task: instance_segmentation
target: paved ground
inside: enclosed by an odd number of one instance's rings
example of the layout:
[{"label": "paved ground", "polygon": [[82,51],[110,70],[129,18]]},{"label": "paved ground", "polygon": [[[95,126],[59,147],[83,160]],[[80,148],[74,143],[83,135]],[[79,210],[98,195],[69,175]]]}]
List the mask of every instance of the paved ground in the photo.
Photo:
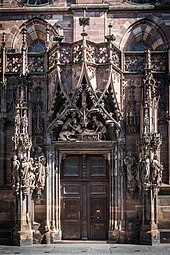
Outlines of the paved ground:
[{"label": "paved ground", "polygon": [[110,255],[114,254],[121,255],[130,255],[134,254],[139,255],[170,255],[170,245],[151,246],[141,245],[130,245],[122,244],[124,245],[116,244],[81,244],[77,244],[73,243],[71,244],[63,244],[39,245],[35,245],[27,247],[5,246],[0,246],[0,254],[4,255],[8,254],[12,255],[17,254],[24,255],[28,254],[33,255],[43,255],[47,254],[52,255],[87,255],[91,254],[94,255]]}]

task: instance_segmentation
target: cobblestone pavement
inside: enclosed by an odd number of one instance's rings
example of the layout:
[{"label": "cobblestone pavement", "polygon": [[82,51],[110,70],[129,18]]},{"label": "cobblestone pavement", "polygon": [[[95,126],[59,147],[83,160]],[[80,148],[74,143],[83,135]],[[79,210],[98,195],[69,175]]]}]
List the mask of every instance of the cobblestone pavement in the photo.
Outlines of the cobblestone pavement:
[{"label": "cobblestone pavement", "polygon": [[139,255],[170,255],[170,245],[150,246],[141,245],[111,244],[79,244],[74,243],[70,244],[63,244],[39,245],[27,246],[23,247],[11,246],[0,246],[0,254],[4,255],[8,254],[12,255],[16,254],[25,255],[29,254],[32,255],[47,255],[45,254],[54,255],[81,255],[90,255],[88,254],[97,255],[106,255],[104,254],[110,255],[114,254],[121,255],[130,255],[134,254]]}]

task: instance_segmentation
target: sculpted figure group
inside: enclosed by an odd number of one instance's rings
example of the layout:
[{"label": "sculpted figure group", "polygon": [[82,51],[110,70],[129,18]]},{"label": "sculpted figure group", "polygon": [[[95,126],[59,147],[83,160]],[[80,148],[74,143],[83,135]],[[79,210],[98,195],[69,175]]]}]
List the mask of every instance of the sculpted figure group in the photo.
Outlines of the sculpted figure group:
[{"label": "sculpted figure group", "polygon": [[[61,130],[59,134],[59,140],[64,141],[74,141],[76,140],[78,135],[80,135],[83,137],[87,137],[92,139],[97,137],[97,140],[101,140],[106,138],[106,128],[104,124],[99,120],[98,121],[96,116],[93,116],[91,120],[86,120],[87,124],[87,127],[83,127],[83,121],[78,121],[77,116],[76,118],[76,113],[72,113],[70,118],[67,119],[63,125]],[[88,127],[89,125],[89,129]]]},{"label": "sculpted figure group", "polygon": [[28,158],[24,156],[23,158],[19,160],[16,155],[13,156],[12,161],[11,167],[12,179],[12,185],[18,193],[20,187],[24,190],[30,189],[34,190],[43,190],[45,186],[46,172],[46,160],[41,148],[39,148],[36,154],[34,159],[32,158]]},{"label": "sculpted figure group", "polygon": [[160,186],[162,182],[162,176],[163,166],[160,162],[157,155],[155,154],[152,159],[147,155],[145,155],[139,159],[139,161],[133,156],[131,152],[130,152],[125,156],[124,161],[124,163],[126,168],[127,178],[127,188],[129,192],[129,193],[133,195],[136,191],[137,189],[141,190],[142,188],[147,189],[152,186],[155,189],[159,189]]}]

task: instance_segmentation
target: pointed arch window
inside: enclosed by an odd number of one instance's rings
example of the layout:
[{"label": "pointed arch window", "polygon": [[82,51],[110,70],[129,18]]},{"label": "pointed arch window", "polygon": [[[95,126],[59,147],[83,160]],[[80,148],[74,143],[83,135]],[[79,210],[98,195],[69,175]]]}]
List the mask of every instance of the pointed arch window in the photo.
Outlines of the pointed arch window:
[{"label": "pointed arch window", "polygon": [[30,73],[41,73],[45,71],[45,42],[39,39],[35,39],[37,40],[32,41],[28,48],[28,68]]},{"label": "pointed arch window", "polygon": [[28,52],[31,53],[37,53],[41,54],[45,53],[45,42],[39,39],[37,39],[32,42],[31,43],[28,48]]},{"label": "pointed arch window", "polygon": [[142,40],[138,42],[130,49],[133,51],[144,51],[148,49],[152,49],[151,48],[144,40]]},{"label": "pointed arch window", "polygon": [[22,5],[38,5],[51,4],[52,2],[52,0],[21,0],[18,2]]}]

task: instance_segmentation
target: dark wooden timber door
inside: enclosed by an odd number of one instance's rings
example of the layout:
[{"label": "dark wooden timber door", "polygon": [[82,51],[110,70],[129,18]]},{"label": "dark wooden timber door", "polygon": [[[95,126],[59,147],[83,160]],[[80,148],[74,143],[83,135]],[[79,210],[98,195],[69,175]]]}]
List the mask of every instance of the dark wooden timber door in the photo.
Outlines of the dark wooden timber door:
[{"label": "dark wooden timber door", "polygon": [[107,238],[107,214],[106,216],[107,206],[106,199],[104,198],[91,198],[90,201],[90,214],[91,212],[90,219],[90,239],[101,240],[103,240]]},{"label": "dark wooden timber door", "polygon": [[107,239],[108,225],[108,170],[107,163],[103,156],[104,155],[68,155],[63,161],[61,169],[61,219],[62,227],[63,239],[80,239],[103,240]]}]

